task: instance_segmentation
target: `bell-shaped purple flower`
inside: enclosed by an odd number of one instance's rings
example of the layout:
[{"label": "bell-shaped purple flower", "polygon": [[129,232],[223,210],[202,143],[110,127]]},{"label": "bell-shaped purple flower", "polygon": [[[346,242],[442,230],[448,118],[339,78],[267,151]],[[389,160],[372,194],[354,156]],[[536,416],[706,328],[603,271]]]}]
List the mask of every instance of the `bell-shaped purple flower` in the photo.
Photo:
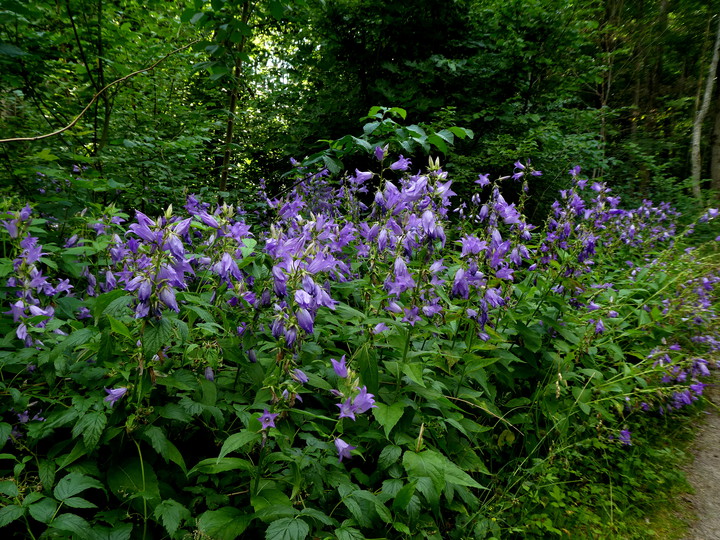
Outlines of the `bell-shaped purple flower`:
[{"label": "bell-shaped purple flower", "polygon": [[331,363],[334,370],[338,377],[345,378],[348,376],[348,372],[346,364],[346,357],[344,354],[339,361],[335,360],[336,359],[331,359]]},{"label": "bell-shaped purple flower", "polygon": [[339,464],[345,458],[349,459],[352,457],[350,452],[357,448],[350,445],[338,437],[335,441],[335,445],[338,453],[339,459]]},{"label": "bell-shaped purple flower", "polygon": [[124,396],[128,389],[125,387],[115,388],[111,389],[105,388],[106,393],[108,394],[104,399],[104,401],[109,402],[111,407],[120,399]]}]

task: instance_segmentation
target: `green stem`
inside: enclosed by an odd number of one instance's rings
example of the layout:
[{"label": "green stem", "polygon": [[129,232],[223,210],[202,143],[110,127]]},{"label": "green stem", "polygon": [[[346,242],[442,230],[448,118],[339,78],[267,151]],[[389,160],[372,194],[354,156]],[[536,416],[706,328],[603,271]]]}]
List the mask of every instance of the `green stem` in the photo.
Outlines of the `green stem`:
[{"label": "green stem", "polygon": [[147,526],[148,516],[147,507],[146,486],[144,463],[140,446],[137,440],[133,439],[138,451],[140,465],[142,478],[143,502],[143,534],[142,538],[145,540],[147,536]]}]

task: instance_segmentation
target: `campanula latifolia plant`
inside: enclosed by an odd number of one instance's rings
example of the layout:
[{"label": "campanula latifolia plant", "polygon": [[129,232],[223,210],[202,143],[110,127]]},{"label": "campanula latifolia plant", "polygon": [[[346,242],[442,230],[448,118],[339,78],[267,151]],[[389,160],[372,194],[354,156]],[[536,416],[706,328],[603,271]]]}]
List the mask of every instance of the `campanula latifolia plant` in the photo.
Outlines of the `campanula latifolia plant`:
[{"label": "campanula latifolia plant", "polygon": [[1,526],[8,537],[155,538],[390,538],[546,537],[566,528],[606,522],[617,506],[603,505],[582,515],[564,511],[585,488],[560,492],[549,486],[578,483],[580,455],[591,450],[622,465],[647,444],[654,423],[667,422],[700,399],[720,349],[716,327],[718,261],[715,243],[692,245],[694,227],[712,230],[718,211],[712,208],[683,230],[679,214],[667,205],[649,202],[628,210],[604,183],[591,181],[575,166],[543,226],[532,224],[523,213],[531,183],[544,181],[528,160],[517,161],[506,177],[478,174],[474,196],[458,201],[451,177],[437,159],[424,166],[377,146],[374,169],[337,175],[296,163],[291,188],[273,196],[260,189],[264,212],[250,216],[229,201],[215,207],[191,195],[182,209],[168,208],[161,216],[91,207],[67,222],[61,242],[52,216],[40,216],[29,206],[5,207],[0,219],[2,328],[0,347]]}]

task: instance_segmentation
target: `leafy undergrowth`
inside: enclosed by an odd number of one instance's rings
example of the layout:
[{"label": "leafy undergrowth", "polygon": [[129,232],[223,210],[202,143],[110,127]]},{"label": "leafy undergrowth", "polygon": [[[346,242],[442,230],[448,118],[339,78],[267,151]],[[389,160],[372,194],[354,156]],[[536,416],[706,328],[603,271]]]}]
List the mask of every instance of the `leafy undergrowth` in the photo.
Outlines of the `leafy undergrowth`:
[{"label": "leafy undergrowth", "polygon": [[[227,204],[213,208],[191,196],[182,212],[169,208],[163,216],[128,215],[112,207],[92,207],[67,222],[8,201],[2,227],[2,301],[8,310],[0,320],[0,414],[1,527],[9,538],[235,538],[241,535],[271,539],[631,537],[642,529],[636,524],[681,477],[676,466],[681,454],[662,442],[700,398],[719,349],[716,320],[718,256],[711,222],[719,212],[712,208],[680,231],[677,212],[664,203],[625,210],[604,184],[584,179],[576,167],[542,228],[528,223],[523,213],[527,183],[541,177],[528,163],[517,162],[511,175],[493,180],[480,174],[472,201],[453,203],[452,182],[435,161],[423,172],[377,148],[380,172],[359,172],[336,179],[298,167],[295,188],[264,206],[253,214]],[[517,199],[509,203],[500,191],[509,184]]]}]

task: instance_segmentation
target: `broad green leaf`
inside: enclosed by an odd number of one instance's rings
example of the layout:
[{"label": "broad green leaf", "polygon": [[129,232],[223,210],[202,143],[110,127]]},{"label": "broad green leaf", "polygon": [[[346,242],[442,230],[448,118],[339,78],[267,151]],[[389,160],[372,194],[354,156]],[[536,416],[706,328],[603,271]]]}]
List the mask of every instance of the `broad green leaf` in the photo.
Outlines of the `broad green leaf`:
[{"label": "broad green leaf", "polygon": [[173,443],[168,440],[163,430],[156,426],[148,426],[143,431],[143,437],[150,442],[154,450],[164,458],[166,462],[171,461],[179,466],[185,472],[187,472],[185,463],[181,453]]},{"label": "broad green leaf", "polygon": [[20,494],[17,486],[14,481],[6,480],[2,480],[4,481],[0,481],[0,495],[4,495],[10,497],[16,497]]},{"label": "broad green leaf", "polygon": [[92,450],[97,444],[107,423],[107,417],[105,411],[94,411],[83,414],[72,430],[72,435],[76,438],[82,435],[85,445],[88,450]]},{"label": "broad green leaf", "polygon": [[88,537],[91,533],[92,529],[89,523],[83,518],[74,514],[60,514],[50,523],[50,527],[71,532],[81,538]]},{"label": "broad green leaf", "polygon": [[106,315],[107,319],[109,320],[112,332],[126,337],[132,340],[132,336],[126,325],[120,321],[109,315]]},{"label": "broad green leaf", "polygon": [[248,526],[252,519],[252,515],[244,514],[238,509],[231,507],[223,507],[217,510],[209,511],[204,512],[198,519],[197,526],[200,532],[208,536],[214,540],[234,540],[240,536]]},{"label": "broad green leaf", "polygon": [[145,328],[142,340],[145,357],[149,358],[158,353],[162,348],[170,343],[170,339],[172,335],[172,325],[168,319],[164,318],[160,320],[150,324]]},{"label": "broad green leaf", "polygon": [[407,507],[415,493],[417,481],[411,481],[410,483],[401,488],[394,498],[392,506],[394,510],[400,511],[404,511]]},{"label": "broad green leaf", "polygon": [[348,526],[344,526],[339,528],[335,529],[335,534],[338,540],[366,540],[366,537],[357,529],[353,527]]},{"label": "broad green leaf", "polygon": [[389,437],[389,434],[392,429],[397,423],[403,415],[405,405],[400,402],[392,403],[394,404],[388,406],[378,402],[376,402],[376,406],[373,410],[373,415],[378,422],[384,429],[386,438]]},{"label": "broad green leaf", "polygon": [[382,469],[386,469],[397,462],[400,457],[402,450],[399,446],[393,445],[387,445],[382,450],[378,459],[378,466]]},{"label": "broad green leaf", "polygon": [[179,503],[172,499],[168,499],[161,502],[155,509],[153,514],[156,519],[160,521],[171,536],[176,532],[182,522],[191,518],[191,514],[189,510]]},{"label": "broad green leaf", "polygon": [[79,497],[70,497],[62,501],[64,505],[73,508],[98,508],[95,504],[83,498]]},{"label": "broad green leaf", "polygon": [[371,351],[368,343],[365,343],[359,351],[357,357],[358,368],[362,383],[367,386],[368,392],[377,395],[379,388],[379,370],[377,360],[377,354],[375,351]]},{"label": "broad green leaf", "polygon": [[32,504],[28,508],[28,512],[32,518],[42,523],[48,524],[54,515],[59,504],[55,500],[45,497],[37,502]]},{"label": "broad green leaf", "polygon": [[21,507],[16,505],[8,505],[0,509],[0,528],[4,527],[24,515],[25,510]]},{"label": "broad green leaf", "polygon": [[71,472],[60,480],[54,489],[53,493],[56,498],[61,501],[78,494],[88,489],[94,488],[99,489],[104,489],[102,484],[96,479],[77,472]]},{"label": "broad green leaf", "polygon": [[240,432],[232,435],[226,439],[222,446],[218,459],[218,460],[224,458],[228,453],[233,452],[250,444],[261,438],[262,434],[245,429]]},{"label": "broad green leaf", "polygon": [[426,386],[423,380],[423,364],[417,363],[407,363],[402,365],[402,370],[405,375],[413,382],[423,387]]},{"label": "broad green leaf", "polygon": [[12,429],[12,425],[4,422],[0,422],[0,449],[2,449],[7,441],[9,440]]},{"label": "broad green leaf", "polygon": [[289,518],[282,518],[270,524],[265,535],[266,540],[304,540],[311,530],[309,526],[303,519]]},{"label": "broad green leaf", "polygon": [[225,458],[209,458],[201,461],[192,468],[188,473],[189,478],[195,474],[216,474],[233,470],[252,470],[256,467],[249,461],[241,458],[223,457]]},{"label": "broad green leaf", "polygon": [[112,492],[122,501],[126,501],[141,498],[152,502],[160,500],[158,481],[152,466],[148,463],[144,463],[142,468],[139,459],[135,457],[111,468],[108,473],[108,484]]}]

